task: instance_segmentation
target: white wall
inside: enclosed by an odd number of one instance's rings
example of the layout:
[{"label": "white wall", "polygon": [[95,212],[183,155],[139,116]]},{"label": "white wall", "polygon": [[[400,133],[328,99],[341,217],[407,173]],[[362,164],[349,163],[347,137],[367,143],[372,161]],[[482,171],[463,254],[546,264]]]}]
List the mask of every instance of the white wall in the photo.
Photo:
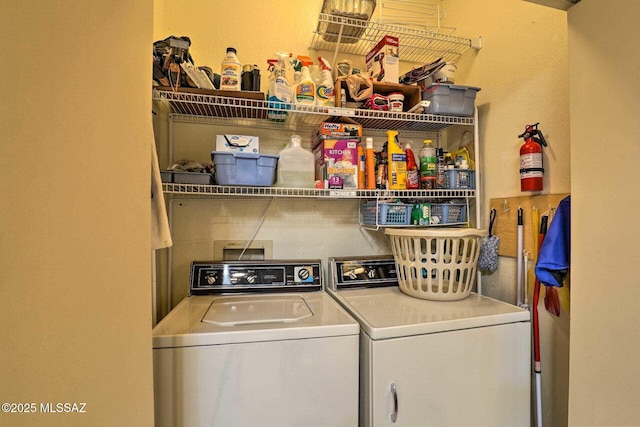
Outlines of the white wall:
[{"label": "white wall", "polygon": [[[569,54],[571,78],[572,190],[572,301],[569,418],[572,426],[640,425],[640,367],[637,362],[640,354],[640,311],[637,306],[640,293],[635,262],[640,230],[632,219],[639,206],[634,187],[640,180],[640,170],[636,166],[640,153],[636,125],[640,109],[640,85],[636,82],[640,72],[640,46],[638,42],[637,18],[640,14],[640,4],[632,0],[609,1],[601,0],[584,0],[569,10]],[[609,167],[612,156],[621,160]],[[601,173],[595,172],[602,165]]]},{"label": "white wall", "polygon": [[[152,137],[149,56],[152,32],[152,2],[98,1],[85,2],[1,2],[0,19],[6,56],[0,80],[0,199],[0,402],[36,403],[36,413],[0,413],[0,426],[151,426],[153,422],[150,292],[150,142]],[[41,414],[39,403],[74,403],[86,403],[85,413]]]}]

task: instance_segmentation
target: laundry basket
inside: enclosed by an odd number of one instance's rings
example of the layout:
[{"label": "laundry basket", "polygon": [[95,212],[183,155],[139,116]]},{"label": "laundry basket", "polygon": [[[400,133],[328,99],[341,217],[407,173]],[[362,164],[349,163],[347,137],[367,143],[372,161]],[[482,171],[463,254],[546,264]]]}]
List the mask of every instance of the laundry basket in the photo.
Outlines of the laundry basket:
[{"label": "laundry basket", "polygon": [[405,294],[422,299],[442,301],[452,301],[464,299],[469,296],[476,277],[477,267],[481,238],[488,235],[487,230],[473,229],[411,229],[387,228],[384,233],[390,236],[392,250],[395,260],[400,290]]}]

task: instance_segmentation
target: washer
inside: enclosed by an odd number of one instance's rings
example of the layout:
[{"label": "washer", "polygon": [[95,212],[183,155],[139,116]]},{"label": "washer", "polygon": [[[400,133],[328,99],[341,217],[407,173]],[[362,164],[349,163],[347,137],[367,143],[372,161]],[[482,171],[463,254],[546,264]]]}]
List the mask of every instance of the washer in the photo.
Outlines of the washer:
[{"label": "washer", "polygon": [[359,325],[343,308],[324,292],[321,262],[316,260],[291,261],[211,262],[193,262],[191,267],[190,292],[153,330],[154,387],[156,427],[212,427],[266,427],[335,426],[354,427],[358,425],[358,389]]},{"label": "washer", "polygon": [[465,300],[446,302],[423,300],[403,294],[398,287],[395,262],[392,256],[377,257],[346,257],[329,259],[331,278],[328,291],[361,325],[360,405],[360,426],[395,426],[475,426],[530,426],[531,333],[529,312],[518,307],[473,293]]}]

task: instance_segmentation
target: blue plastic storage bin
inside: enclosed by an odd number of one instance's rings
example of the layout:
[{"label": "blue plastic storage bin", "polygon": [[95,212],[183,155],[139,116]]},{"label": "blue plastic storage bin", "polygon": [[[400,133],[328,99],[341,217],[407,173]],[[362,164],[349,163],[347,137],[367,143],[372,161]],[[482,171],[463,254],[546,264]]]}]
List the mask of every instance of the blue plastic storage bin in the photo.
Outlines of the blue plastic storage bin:
[{"label": "blue plastic storage bin", "polygon": [[412,205],[399,203],[385,203],[367,202],[361,206],[362,223],[372,225],[410,225]]},{"label": "blue plastic storage bin", "polygon": [[475,170],[467,169],[446,169],[445,172],[445,188],[450,189],[475,189]]},{"label": "blue plastic storage bin", "polygon": [[422,99],[432,102],[425,110],[426,113],[431,114],[466,116],[473,116],[474,112],[476,94],[481,88],[446,84],[436,83],[424,89],[422,93]]},{"label": "blue plastic storage bin", "polygon": [[273,186],[275,179],[275,174],[277,163],[279,156],[253,153],[213,151],[211,155],[215,168],[215,175],[217,184],[222,185],[255,186]]},{"label": "blue plastic storage bin", "polygon": [[467,208],[465,204],[450,203],[444,204],[431,203],[431,225],[446,224],[465,223],[467,218]]}]

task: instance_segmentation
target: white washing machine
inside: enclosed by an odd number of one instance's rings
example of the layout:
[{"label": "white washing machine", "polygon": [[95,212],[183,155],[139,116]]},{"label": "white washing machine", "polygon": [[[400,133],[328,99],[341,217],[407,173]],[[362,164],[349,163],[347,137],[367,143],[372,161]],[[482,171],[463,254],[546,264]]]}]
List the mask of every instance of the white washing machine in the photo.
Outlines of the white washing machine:
[{"label": "white washing machine", "polygon": [[398,287],[395,263],[392,256],[382,257],[361,257],[329,258],[331,278],[328,291],[361,325],[360,403],[360,426],[453,427],[469,426],[505,427],[530,426],[530,392],[531,352],[530,314],[527,310],[473,293],[465,300],[448,302],[429,301],[405,295]]},{"label": "white washing machine", "polygon": [[321,261],[192,262],[189,294],[153,330],[154,389],[156,427],[311,427],[354,427],[358,425],[358,387],[359,327],[357,322],[323,290]]}]

